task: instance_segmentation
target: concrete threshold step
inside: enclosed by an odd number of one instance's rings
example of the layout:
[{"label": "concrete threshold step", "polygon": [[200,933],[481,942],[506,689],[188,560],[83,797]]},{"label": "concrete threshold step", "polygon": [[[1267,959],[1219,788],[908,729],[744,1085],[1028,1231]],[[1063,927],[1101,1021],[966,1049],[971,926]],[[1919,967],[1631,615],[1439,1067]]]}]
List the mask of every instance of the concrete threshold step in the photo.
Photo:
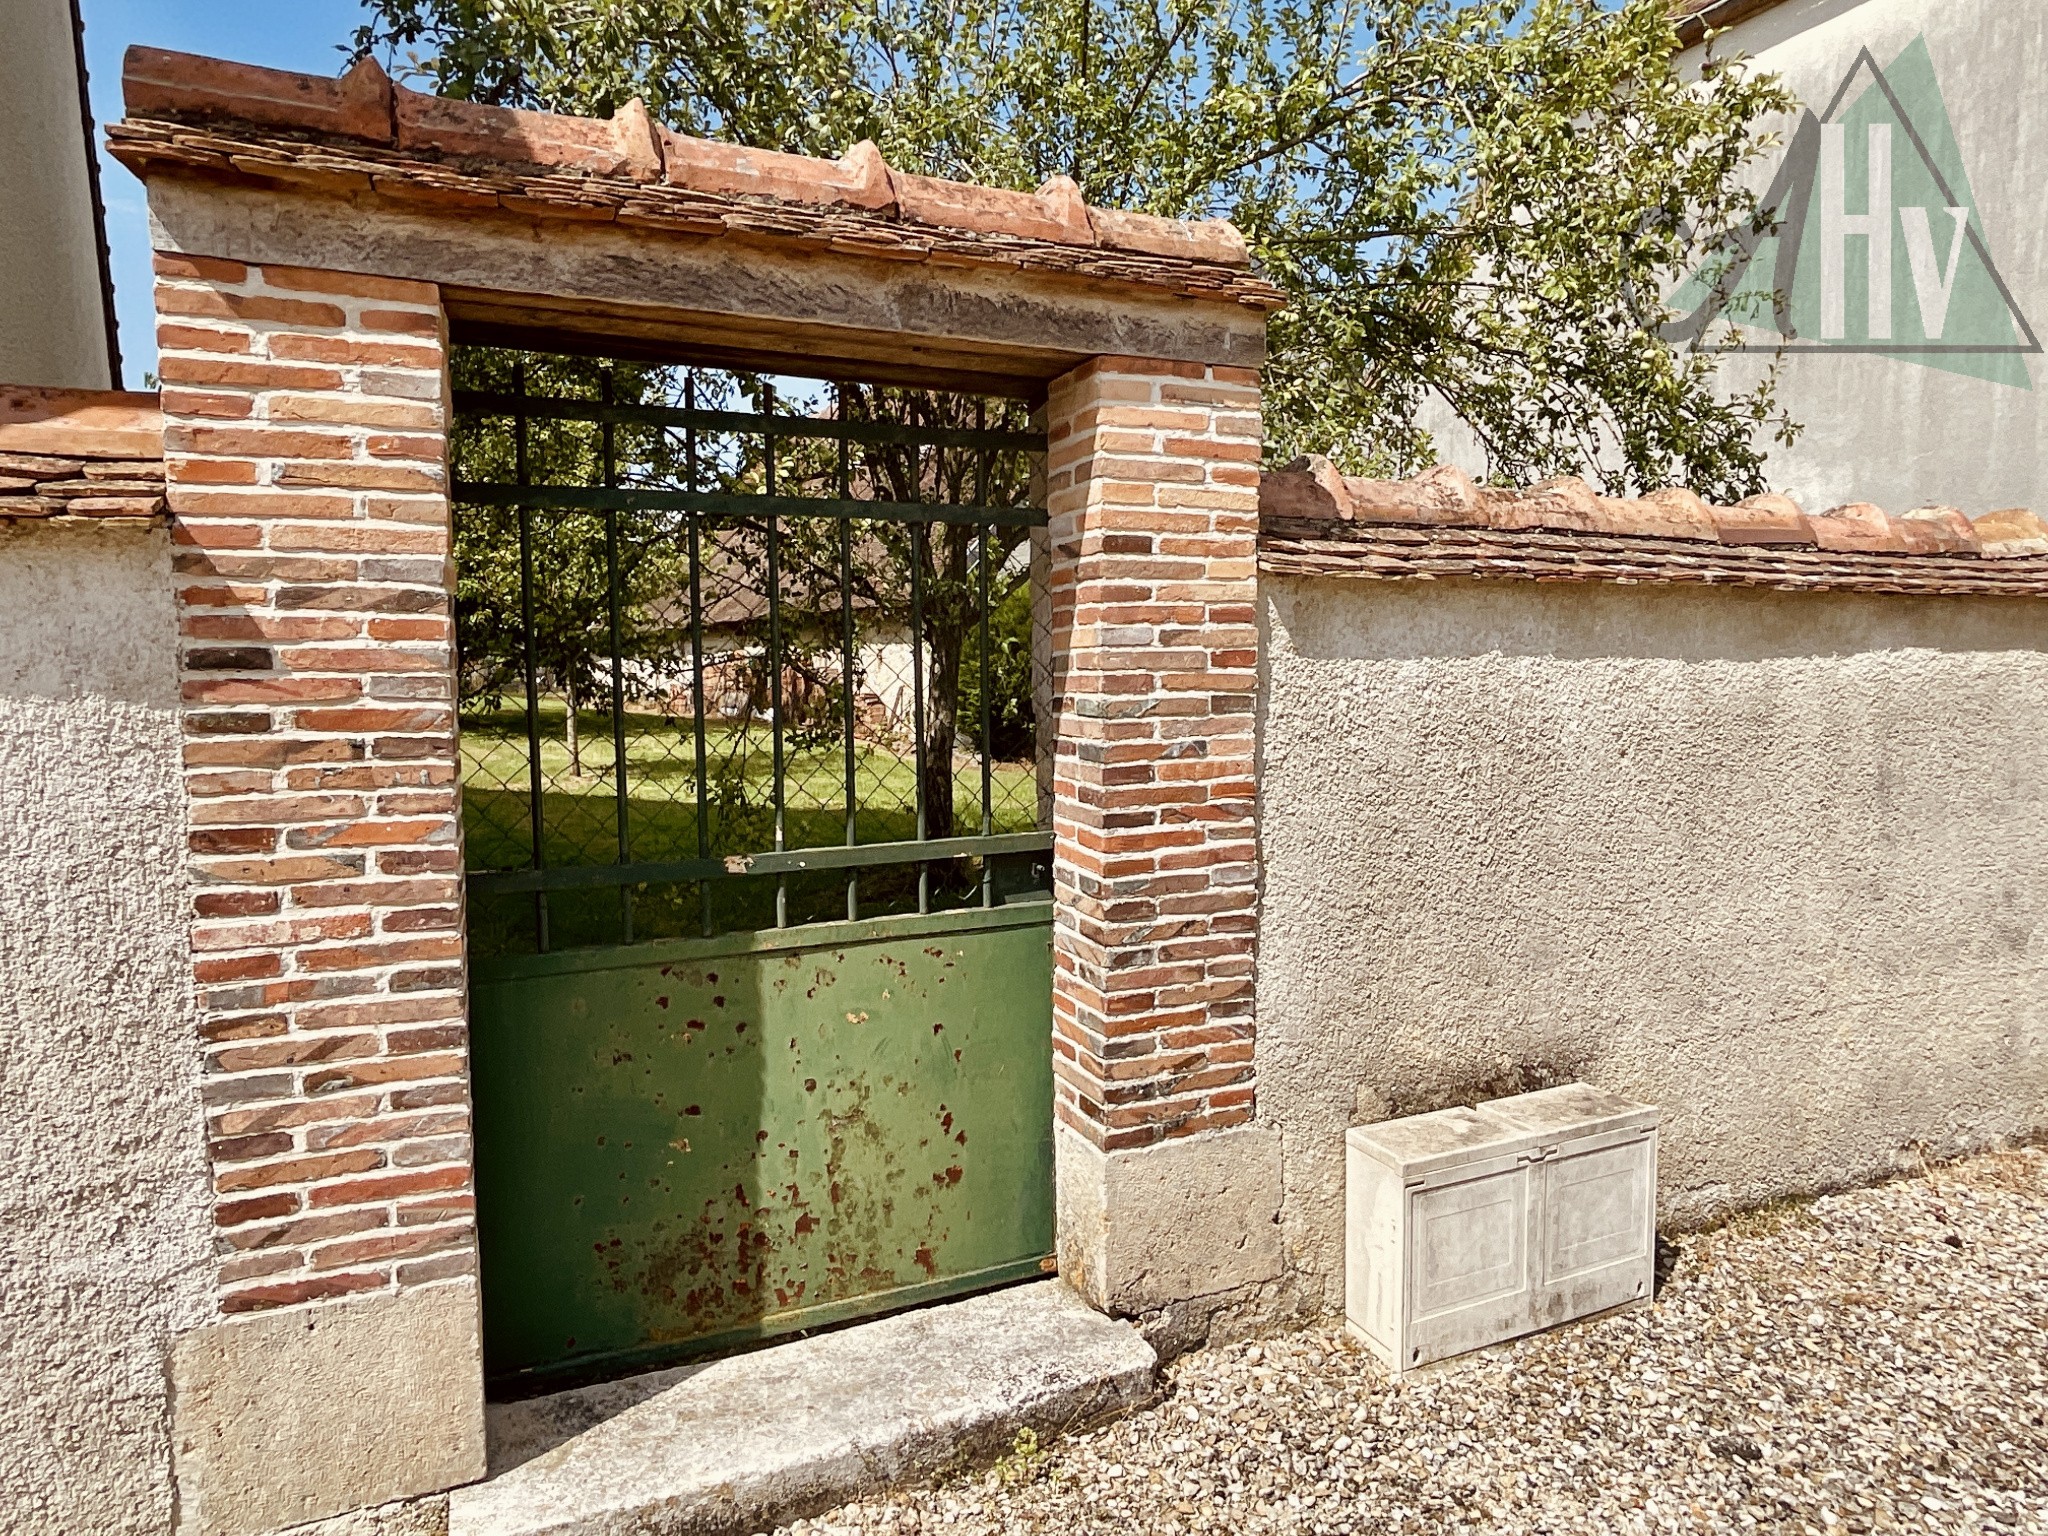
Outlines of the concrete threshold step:
[{"label": "concrete threshold step", "polygon": [[736,1356],[490,1409],[490,1476],[449,1496],[449,1536],[728,1536],[820,1512],[874,1489],[1008,1451],[1021,1428],[1052,1434],[1143,1405],[1156,1394],[1157,1357],[1133,1328],[1095,1312],[1056,1279],[926,1308]]}]

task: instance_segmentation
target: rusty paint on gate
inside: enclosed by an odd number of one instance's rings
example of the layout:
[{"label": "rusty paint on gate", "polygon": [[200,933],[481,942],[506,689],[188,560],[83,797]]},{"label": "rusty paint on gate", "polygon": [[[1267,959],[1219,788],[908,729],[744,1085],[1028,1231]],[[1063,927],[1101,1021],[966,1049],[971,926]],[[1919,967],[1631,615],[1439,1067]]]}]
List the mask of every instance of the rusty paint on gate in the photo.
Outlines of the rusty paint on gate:
[{"label": "rusty paint on gate", "polygon": [[501,1385],[604,1374],[1041,1273],[1052,1251],[1049,906],[1025,905],[480,964],[471,992],[487,1365]]}]

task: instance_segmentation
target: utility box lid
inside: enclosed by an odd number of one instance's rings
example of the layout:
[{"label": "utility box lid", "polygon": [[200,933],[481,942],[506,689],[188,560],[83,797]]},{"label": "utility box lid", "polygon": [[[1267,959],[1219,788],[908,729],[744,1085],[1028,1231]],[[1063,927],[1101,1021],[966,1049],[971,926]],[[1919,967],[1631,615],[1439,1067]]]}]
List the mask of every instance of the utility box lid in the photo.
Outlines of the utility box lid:
[{"label": "utility box lid", "polygon": [[1653,1128],[1659,1123],[1660,1110],[1586,1084],[1575,1083],[1466,1107],[1460,1107],[1349,1129],[1346,1142],[1353,1148],[1409,1179],[1498,1157],[1512,1157],[1567,1136],[1572,1139]]}]

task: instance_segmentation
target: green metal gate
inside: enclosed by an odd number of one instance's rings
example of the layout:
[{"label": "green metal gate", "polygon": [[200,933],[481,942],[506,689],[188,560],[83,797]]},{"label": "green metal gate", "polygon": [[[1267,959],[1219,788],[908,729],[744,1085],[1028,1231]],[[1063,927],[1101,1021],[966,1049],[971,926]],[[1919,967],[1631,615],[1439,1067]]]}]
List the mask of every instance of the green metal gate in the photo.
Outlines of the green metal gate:
[{"label": "green metal gate", "polygon": [[1049,834],[1042,825],[1033,716],[1026,540],[1045,515],[1027,502],[1033,458],[1045,447],[1015,405],[845,384],[779,396],[772,381],[639,364],[465,349],[457,353],[456,519],[477,1173],[487,1370],[501,1389],[525,1390],[639,1367],[1033,1275],[1052,1267]]}]

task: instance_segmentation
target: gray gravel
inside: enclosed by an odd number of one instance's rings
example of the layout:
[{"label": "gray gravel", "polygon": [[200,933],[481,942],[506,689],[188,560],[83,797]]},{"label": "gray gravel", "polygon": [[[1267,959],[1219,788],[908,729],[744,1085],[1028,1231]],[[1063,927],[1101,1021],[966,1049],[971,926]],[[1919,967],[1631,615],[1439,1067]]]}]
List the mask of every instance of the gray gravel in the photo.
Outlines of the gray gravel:
[{"label": "gray gravel", "polygon": [[993,1471],[947,1485],[875,1498],[785,1529],[788,1536],[883,1532],[949,1533],[1414,1532],[1908,1531],[2048,1533],[2048,1152],[1998,1154],[1677,1239],[1670,1276],[1652,1305],[1471,1357],[1396,1384],[1337,1332],[1320,1330],[1196,1353],[1174,1364],[1161,1405],[1098,1430],[1008,1458]]}]

